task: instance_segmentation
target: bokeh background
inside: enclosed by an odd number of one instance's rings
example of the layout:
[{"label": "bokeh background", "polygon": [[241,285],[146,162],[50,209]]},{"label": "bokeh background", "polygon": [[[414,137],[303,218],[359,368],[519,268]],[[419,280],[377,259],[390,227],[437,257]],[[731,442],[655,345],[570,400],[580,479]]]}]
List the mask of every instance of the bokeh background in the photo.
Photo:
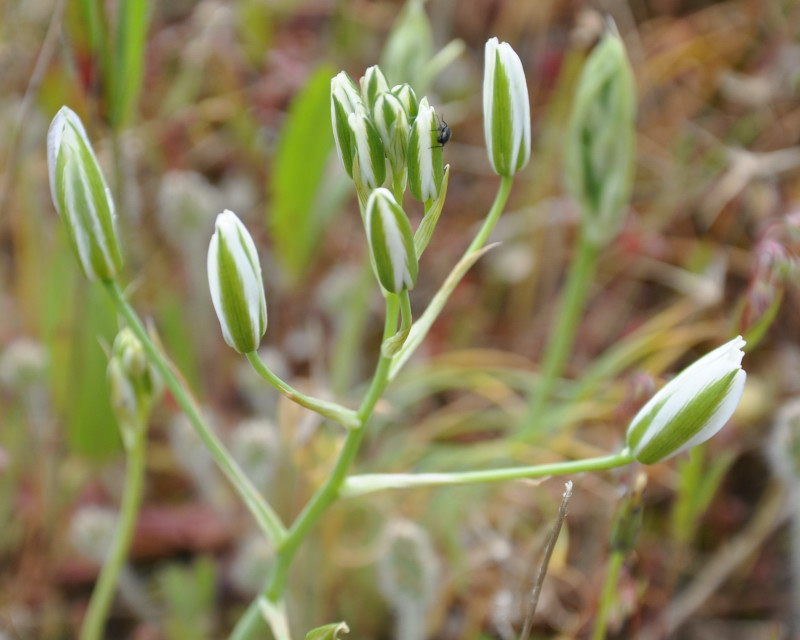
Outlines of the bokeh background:
[{"label": "bokeh background", "polygon": [[[420,314],[488,211],[498,182],[485,156],[481,111],[482,45],[493,35],[514,45],[526,70],[532,103],[534,150],[493,237],[503,243],[472,268],[414,359],[381,401],[357,467],[359,471],[447,470],[526,464],[599,454],[620,448],[628,420],[662,381],[706,351],[741,332],[750,339],[746,396],[731,424],[706,446],[661,465],[576,476],[570,512],[549,568],[532,638],[590,638],[608,568],[614,518],[639,473],[645,472],[641,536],[622,566],[608,638],[791,638],[800,633],[800,489],[798,484],[800,393],[800,300],[796,284],[800,226],[800,4],[795,0],[639,0],[573,1],[429,0],[410,79],[429,98],[454,131],[443,155],[452,168],[447,201],[411,300]],[[1,0],[0,13],[0,639],[74,639],[119,502],[124,458],[105,383],[106,352],[119,325],[101,289],[82,280],[50,200],[45,155],[46,126],[63,103],[82,116],[116,197],[127,264],[123,283],[137,309],[150,320],[223,438],[286,520],[294,516],[326,475],[343,437],[340,431],[276,396],[222,340],[206,286],[205,254],[216,214],[229,207],[245,220],[262,254],[270,323],[261,351],[274,370],[308,392],[355,404],[375,360],[382,323],[380,297],[365,259],[364,235],[353,190],[334,155],[328,103],[329,80],[342,68],[355,78],[384,58],[384,46],[404,3],[373,0],[144,1],[143,52],[129,67],[101,54],[111,24],[122,3]],[[516,639],[545,538],[557,512],[564,481],[556,480],[390,493],[337,503],[323,519],[296,561],[291,584],[291,613],[298,636],[325,622],[347,620],[356,639]],[[151,419],[145,503],[106,637],[177,640],[223,638],[266,576],[271,552],[168,395]],[[561,177],[564,127],[580,65],[602,29],[604,11],[615,19],[636,73],[639,102],[636,187],[623,232],[601,257],[567,375],[543,433],[533,441],[515,441],[575,239],[578,211],[564,194]],[[427,61],[444,48],[436,74],[423,73]],[[420,207],[406,199],[414,224]]]}]

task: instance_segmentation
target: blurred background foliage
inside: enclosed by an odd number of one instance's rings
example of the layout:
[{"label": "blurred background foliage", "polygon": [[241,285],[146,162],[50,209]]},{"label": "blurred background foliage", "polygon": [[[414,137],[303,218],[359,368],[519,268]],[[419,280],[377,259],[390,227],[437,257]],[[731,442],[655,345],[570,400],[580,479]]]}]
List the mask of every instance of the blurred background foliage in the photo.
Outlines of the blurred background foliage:
[{"label": "blurred background foliage", "polygon": [[[342,67],[354,78],[380,60],[393,82],[412,81],[451,125],[449,196],[411,301],[423,310],[489,206],[497,183],[482,148],[481,87],[483,43],[494,34],[514,45],[526,69],[532,101],[534,151],[493,238],[504,243],[479,262],[455,293],[420,351],[380,404],[358,467],[362,471],[438,470],[539,462],[618,449],[628,420],[664,377],[739,331],[749,338],[748,387],[739,413],[718,437],[684,457],[649,469],[640,542],[624,560],[609,620],[609,638],[787,638],[800,633],[800,486],[797,475],[800,408],[800,300],[796,286],[800,206],[800,3],[795,0],[428,1],[330,0],[117,0],[0,0],[0,544],[0,638],[74,638],[120,496],[123,457],[105,386],[105,353],[118,324],[101,292],[81,279],[48,196],[45,154],[46,125],[63,103],[83,117],[117,200],[129,290],[243,465],[285,518],[293,517],[332,465],[342,434],[268,390],[221,339],[206,287],[205,253],[216,213],[227,207],[243,217],[261,249],[270,318],[263,354],[274,370],[308,391],[353,402],[375,358],[382,321],[353,192],[333,156],[328,103],[329,78]],[[516,638],[545,536],[558,508],[562,483],[556,481],[402,492],[345,501],[332,509],[304,547],[293,572],[291,613],[300,635],[315,625],[344,618],[359,640]],[[168,397],[151,424],[146,499],[107,637],[188,640],[223,637],[265,576],[271,553]],[[623,232],[602,257],[569,368],[543,435],[534,442],[515,439],[575,236],[576,209],[562,194],[561,151],[574,81],[603,23],[598,7],[614,16],[635,68],[640,103],[636,192]],[[538,609],[534,638],[588,638],[609,562],[613,521],[636,469],[576,477],[575,493]],[[416,42],[409,59],[397,55],[397,16]],[[413,222],[421,213],[407,201]]]}]

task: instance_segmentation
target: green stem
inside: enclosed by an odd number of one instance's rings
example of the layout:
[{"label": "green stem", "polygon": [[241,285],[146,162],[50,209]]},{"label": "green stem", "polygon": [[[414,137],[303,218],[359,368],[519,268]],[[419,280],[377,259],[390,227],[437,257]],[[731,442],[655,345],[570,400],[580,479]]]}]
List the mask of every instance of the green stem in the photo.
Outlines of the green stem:
[{"label": "green stem", "polygon": [[612,607],[616,601],[618,580],[625,557],[625,553],[620,551],[614,551],[611,556],[609,562],[608,570],[597,612],[593,632],[591,636],[592,640],[603,640],[606,636],[608,621]]},{"label": "green stem", "polygon": [[218,438],[204,420],[195,400],[177,376],[172,367],[160,350],[153,342],[138,316],[126,300],[123,292],[115,281],[102,282],[117,309],[141,343],[148,357],[159,373],[220,468],[235,488],[261,529],[277,547],[286,536],[286,530],[279,517],[252,484]]},{"label": "green stem", "polygon": [[138,513],[142,498],[145,472],[146,430],[144,424],[137,426],[134,442],[127,454],[125,481],[119,519],[115,529],[108,556],[105,561],[94,589],[80,633],[79,640],[101,640],[104,636],[104,629],[115,591],[133,536]]},{"label": "green stem", "polygon": [[[293,560],[302,543],[321,516],[336,499],[359,449],[368,420],[388,381],[388,375],[391,359],[381,354],[369,388],[356,414],[363,427],[348,431],[342,448],[333,469],[325,482],[317,491],[291,526],[285,538],[278,548],[274,564],[262,596],[274,603],[282,599]],[[262,624],[258,599],[253,601],[232,632],[229,640],[249,640],[255,636]],[[396,334],[399,308],[398,296],[389,293],[386,298],[386,313],[383,340],[387,340]]]},{"label": "green stem", "polygon": [[272,372],[261,359],[258,352],[254,351],[246,354],[246,356],[258,374],[286,397],[298,404],[337,422],[350,429],[356,429],[361,427],[361,423],[358,418],[356,412],[338,404],[311,397],[296,390]]},{"label": "green stem", "polygon": [[499,188],[492,206],[479,231],[466,251],[465,255],[483,247],[497,222],[505,207],[513,182],[513,176],[502,176]]},{"label": "green stem", "polygon": [[389,489],[405,489],[423,487],[491,483],[518,479],[562,475],[613,468],[631,463],[635,459],[627,448],[613,455],[587,459],[531,466],[504,468],[500,469],[458,472],[403,474],[366,474],[350,476],[343,485],[340,493],[341,497],[352,497]]},{"label": "green stem", "polygon": [[588,239],[585,233],[582,233],[570,270],[565,290],[559,302],[558,309],[551,326],[551,335],[547,341],[541,367],[541,378],[531,398],[528,416],[525,426],[519,433],[519,438],[527,440],[536,435],[543,429],[545,422],[544,409],[558,377],[561,373],[572,348],[581,316],[585,308],[588,293],[600,249]]},{"label": "green stem", "polygon": [[401,323],[399,331],[400,334],[404,334],[409,330],[413,320],[409,291],[405,289],[399,294],[401,309]]}]

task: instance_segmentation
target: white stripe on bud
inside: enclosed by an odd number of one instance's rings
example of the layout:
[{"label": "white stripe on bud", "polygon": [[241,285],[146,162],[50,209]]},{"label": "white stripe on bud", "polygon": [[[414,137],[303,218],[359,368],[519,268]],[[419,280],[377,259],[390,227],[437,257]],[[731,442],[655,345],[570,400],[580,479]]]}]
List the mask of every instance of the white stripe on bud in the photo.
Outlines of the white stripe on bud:
[{"label": "white stripe on bud", "polygon": [[502,176],[511,176],[527,165],[530,155],[530,106],[526,80],[520,58],[507,42],[499,43],[495,36],[487,41],[485,47],[485,65],[483,89],[483,100],[485,137],[489,159],[495,172]]},{"label": "white stripe on bud", "polygon": [[67,229],[70,240],[84,274],[91,280],[113,280],[122,268],[122,257],[117,234],[114,203],[85,130],[78,116],[67,107],[62,107],[53,119],[48,132],[47,145],[49,180],[52,200]]},{"label": "white stripe on bud", "polygon": [[636,459],[645,464],[654,464],[695,446],[707,440],[717,433],[729,419],[738,405],[742,395],[747,374],[741,367],[745,340],[739,336],[701,358],[684,370],[651,398],[633,419],[628,429],[626,439],[628,448]]},{"label": "white stripe on bud", "polygon": [[418,263],[414,245],[413,233],[408,218],[389,190],[385,188],[378,188],[372,192],[367,202],[366,211],[366,227],[368,244],[376,276],[383,288],[392,293],[398,294],[405,289],[414,289],[418,272]]},{"label": "white stripe on bud", "polygon": [[261,269],[256,248],[251,236],[235,213],[226,209],[217,218],[208,253],[208,278],[213,305],[219,319],[225,341],[239,353],[248,353],[257,349],[267,327],[267,311]]},{"label": "white stripe on bud", "polygon": [[356,111],[357,107],[363,107],[360,96],[354,84],[346,72],[342,71],[331,80],[331,116],[333,132],[338,155],[347,173],[352,177],[353,163],[355,152],[349,120],[349,116]]},{"label": "white stripe on bud", "polygon": [[377,130],[363,107],[359,106],[349,117],[349,124],[353,135],[355,155],[358,159],[358,165],[361,181],[368,189],[375,189],[383,184],[386,174],[386,160],[383,143]]},{"label": "white stripe on bud", "polygon": [[410,191],[415,198],[423,202],[437,198],[441,189],[443,176],[442,145],[438,143],[438,123],[434,110],[428,103],[427,98],[423,97],[419,102],[418,113],[412,127],[408,150],[408,179]]}]

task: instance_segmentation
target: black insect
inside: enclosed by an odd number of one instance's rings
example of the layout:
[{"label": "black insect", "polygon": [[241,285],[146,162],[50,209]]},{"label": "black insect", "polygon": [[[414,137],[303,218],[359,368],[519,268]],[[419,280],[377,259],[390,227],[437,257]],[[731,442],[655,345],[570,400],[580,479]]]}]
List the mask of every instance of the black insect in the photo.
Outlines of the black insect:
[{"label": "black insect", "polygon": [[451,139],[452,133],[451,129],[443,118],[439,123],[436,130],[437,134],[437,138],[438,146],[432,148],[443,148],[449,141]]}]

